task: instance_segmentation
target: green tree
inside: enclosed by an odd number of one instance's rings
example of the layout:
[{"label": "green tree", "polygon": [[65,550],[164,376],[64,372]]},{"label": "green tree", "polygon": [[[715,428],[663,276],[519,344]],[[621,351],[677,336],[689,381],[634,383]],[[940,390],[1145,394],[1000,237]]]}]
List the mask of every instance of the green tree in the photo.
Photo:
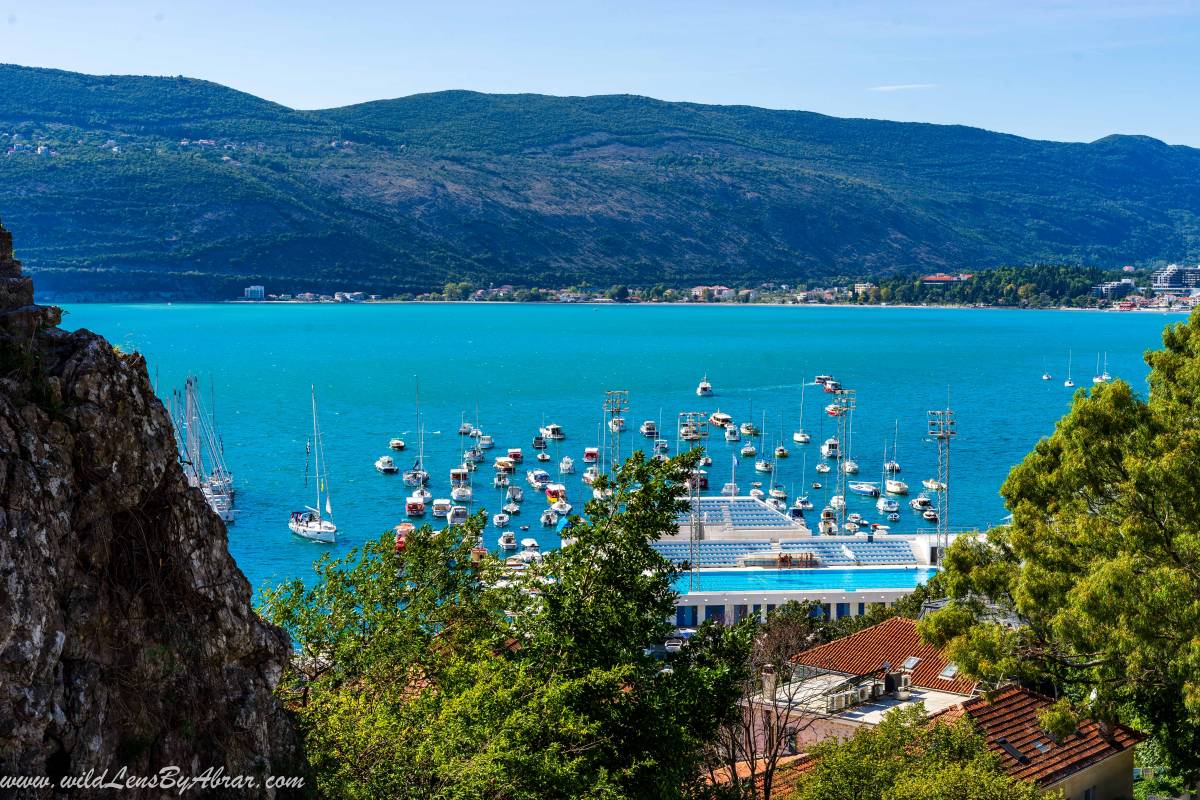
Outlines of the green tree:
[{"label": "green tree", "polygon": [[607,297],[617,302],[624,302],[628,300],[630,296],[630,291],[627,285],[619,284],[609,288],[606,293]]},{"label": "green tree", "polygon": [[978,800],[1037,800],[1043,796],[1036,785],[1012,778],[1005,774],[969,720],[961,719],[952,723],[929,723],[923,705],[919,703],[890,710],[878,726],[862,728],[849,740],[828,739],[814,747],[815,765],[800,784],[794,800]]},{"label": "green tree", "polygon": [[683,483],[694,459],[685,456],[663,464],[637,454],[599,488],[613,490],[610,499],[588,503],[588,522],[573,519],[567,544],[521,575],[514,575],[479,547],[486,511],[465,524],[437,532],[426,526],[409,534],[399,552],[390,533],[335,561],[322,559],[312,587],[295,580],[265,592],[264,615],[292,632],[298,652],[278,688],[300,725],[321,795],[336,798],[629,798],[678,796],[699,771],[704,748],[737,699],[736,681],[725,662],[664,655],[660,646],[671,630],[676,570],[649,545],[664,532],[674,531]]},{"label": "green tree", "polygon": [[[1166,328],[1163,349],[1148,353],[1150,392],[1144,399],[1121,381],[1076,393],[1071,410],[1010,475],[1001,490],[1013,515],[1012,525],[991,532],[986,542],[961,540],[949,551],[941,578],[957,602],[922,623],[922,634],[933,643],[949,646],[951,658],[967,672],[988,682],[1011,678],[1063,689],[1079,712],[1103,719],[1117,719],[1152,732],[1176,772],[1192,782],[1200,772],[1200,477],[1200,316],[1194,314],[1187,322]],[[979,599],[986,596],[1015,612],[1024,623],[1015,630],[987,621]]]}]

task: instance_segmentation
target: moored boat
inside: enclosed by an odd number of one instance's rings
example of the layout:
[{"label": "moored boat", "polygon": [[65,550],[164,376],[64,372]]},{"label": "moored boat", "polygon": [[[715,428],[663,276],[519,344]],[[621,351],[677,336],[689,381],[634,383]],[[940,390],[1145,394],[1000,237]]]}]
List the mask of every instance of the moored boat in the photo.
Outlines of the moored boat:
[{"label": "moored boat", "polygon": [[374,465],[377,471],[383,474],[396,474],[399,470],[391,456],[383,455],[376,460]]}]

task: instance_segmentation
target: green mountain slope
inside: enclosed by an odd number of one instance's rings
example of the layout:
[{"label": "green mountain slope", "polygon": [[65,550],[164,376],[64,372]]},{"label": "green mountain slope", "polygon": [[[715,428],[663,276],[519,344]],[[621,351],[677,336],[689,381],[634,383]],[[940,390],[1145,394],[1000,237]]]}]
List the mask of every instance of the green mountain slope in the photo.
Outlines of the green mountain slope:
[{"label": "green mountain slope", "polygon": [[1110,137],[1088,144],[1035,141],[963,127],[831,118],[813,113],[669,103],[635,96],[561,97],[443,92],[320,111],[296,111],[212,83],[182,78],[97,77],[0,65],[0,188],[0,213],[22,243],[20,256],[51,296],[225,297],[253,280],[275,291],[354,289],[386,293],[427,290],[451,280],[530,285],[800,281],[914,269],[970,268],[1049,260],[1105,266],[1161,258],[1180,260],[1200,258],[1200,151],[1141,137]]}]

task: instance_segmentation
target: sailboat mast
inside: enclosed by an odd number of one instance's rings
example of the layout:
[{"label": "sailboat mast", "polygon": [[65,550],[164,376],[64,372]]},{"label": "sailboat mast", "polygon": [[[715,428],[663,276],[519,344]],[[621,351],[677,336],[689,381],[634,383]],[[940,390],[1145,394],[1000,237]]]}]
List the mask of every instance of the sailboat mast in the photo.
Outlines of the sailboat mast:
[{"label": "sailboat mast", "polygon": [[319,518],[321,506],[322,474],[321,445],[317,420],[317,408],[315,396],[315,385],[310,384],[312,421],[313,452],[314,458],[314,472],[316,492],[314,508]]}]

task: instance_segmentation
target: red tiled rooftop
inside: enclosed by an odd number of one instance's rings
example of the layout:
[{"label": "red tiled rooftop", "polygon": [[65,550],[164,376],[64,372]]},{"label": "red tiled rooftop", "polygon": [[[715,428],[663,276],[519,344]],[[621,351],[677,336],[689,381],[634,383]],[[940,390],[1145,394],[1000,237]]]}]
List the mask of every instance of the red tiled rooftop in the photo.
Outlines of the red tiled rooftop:
[{"label": "red tiled rooftop", "polygon": [[920,659],[909,675],[912,685],[930,689],[967,695],[972,694],[976,687],[976,682],[961,675],[949,680],[938,677],[947,666],[948,662],[938,649],[924,643],[917,632],[915,620],[894,616],[884,622],[843,638],[812,648],[797,655],[793,660],[797,663],[848,674],[863,675],[879,672],[884,662],[888,663],[893,671],[899,670],[909,658],[916,657]]},{"label": "red tiled rooftop", "polygon": [[[1056,742],[1042,729],[1037,714],[1054,702],[1049,698],[1021,687],[1008,687],[990,699],[983,697],[974,698],[937,715],[935,719],[951,720],[967,715],[986,740],[989,748],[998,756],[1005,771],[1014,777],[1050,785],[1081,769],[1128,749],[1144,738],[1141,734],[1119,725],[1108,726],[1107,733],[1096,721],[1083,720],[1075,733]],[[1020,758],[1004,746],[1006,742]]]}]

